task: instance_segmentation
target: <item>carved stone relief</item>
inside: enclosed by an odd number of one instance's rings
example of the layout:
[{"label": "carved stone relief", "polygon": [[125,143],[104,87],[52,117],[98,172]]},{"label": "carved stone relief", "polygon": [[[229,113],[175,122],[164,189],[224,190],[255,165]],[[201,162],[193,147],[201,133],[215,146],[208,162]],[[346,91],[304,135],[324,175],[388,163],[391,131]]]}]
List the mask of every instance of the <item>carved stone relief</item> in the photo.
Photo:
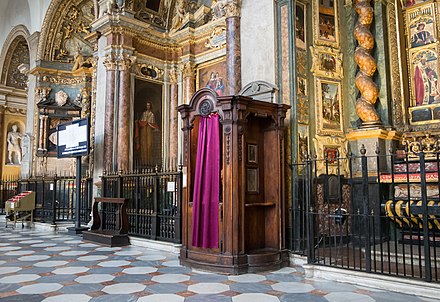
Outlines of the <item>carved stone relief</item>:
[{"label": "carved stone relief", "polygon": [[2,82],[8,86],[23,89],[27,88],[27,74],[21,72],[19,66],[23,66],[24,64],[29,65],[30,61],[29,53],[29,49],[26,41],[23,37],[19,36],[12,42],[8,51],[6,55],[5,62],[2,74]]}]

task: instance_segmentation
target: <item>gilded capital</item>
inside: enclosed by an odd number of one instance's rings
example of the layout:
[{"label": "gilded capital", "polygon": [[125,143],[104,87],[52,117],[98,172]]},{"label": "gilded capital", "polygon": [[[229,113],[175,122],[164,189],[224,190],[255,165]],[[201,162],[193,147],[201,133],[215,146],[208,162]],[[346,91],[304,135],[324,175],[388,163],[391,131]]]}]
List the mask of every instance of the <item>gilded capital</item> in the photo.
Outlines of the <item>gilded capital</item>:
[{"label": "gilded capital", "polygon": [[232,17],[240,17],[241,1],[239,0],[230,0],[229,2],[228,0],[225,6],[226,12],[225,16],[227,17],[225,18]]},{"label": "gilded capital", "polygon": [[177,84],[178,80],[178,72],[176,68],[171,68],[169,71],[169,80],[171,84]]},{"label": "gilded capital", "polygon": [[182,72],[184,77],[194,77],[195,73],[194,63],[190,62],[186,62],[186,63],[180,66]]},{"label": "gilded capital", "polygon": [[117,62],[119,70],[129,70],[133,64],[136,60],[136,58],[135,56],[127,55],[121,55],[121,56]]},{"label": "gilded capital", "polygon": [[105,65],[106,70],[115,70],[116,68],[116,62],[113,56],[111,55],[106,55],[103,60],[103,64]]}]

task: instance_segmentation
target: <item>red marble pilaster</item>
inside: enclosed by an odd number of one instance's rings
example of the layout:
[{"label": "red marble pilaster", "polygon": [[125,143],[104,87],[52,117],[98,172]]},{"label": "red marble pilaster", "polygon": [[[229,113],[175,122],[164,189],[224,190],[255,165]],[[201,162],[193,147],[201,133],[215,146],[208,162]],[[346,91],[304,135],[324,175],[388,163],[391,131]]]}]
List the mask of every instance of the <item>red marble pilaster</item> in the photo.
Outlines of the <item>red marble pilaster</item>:
[{"label": "red marble pilaster", "polygon": [[184,102],[188,105],[192,97],[195,92],[195,73],[194,66],[192,62],[188,62],[184,64],[183,69],[183,76],[184,82],[183,80],[184,86]]},{"label": "red marble pilaster", "polygon": [[113,149],[114,127],[114,112],[115,82],[115,70],[109,66],[106,65],[107,69],[107,74],[105,106],[104,131],[104,170],[112,171],[113,163]]},{"label": "red marble pilaster", "polygon": [[239,2],[232,2],[227,5],[226,20],[226,55],[227,77],[227,89],[226,93],[230,95],[238,94],[241,89],[241,51],[240,28],[240,17]]},{"label": "red marble pilaster", "polygon": [[177,113],[178,98],[177,72],[175,69],[171,69],[170,74],[170,138],[169,142],[170,150],[170,168],[174,168],[177,167],[178,161],[177,163],[178,149],[178,111]]},{"label": "red marble pilaster", "polygon": [[131,60],[125,60],[120,62],[120,74],[119,97],[118,120],[118,135],[117,140],[118,144],[117,149],[117,169],[125,172],[129,171],[130,167],[129,163],[130,153],[130,114],[131,110],[130,93],[130,72]]}]

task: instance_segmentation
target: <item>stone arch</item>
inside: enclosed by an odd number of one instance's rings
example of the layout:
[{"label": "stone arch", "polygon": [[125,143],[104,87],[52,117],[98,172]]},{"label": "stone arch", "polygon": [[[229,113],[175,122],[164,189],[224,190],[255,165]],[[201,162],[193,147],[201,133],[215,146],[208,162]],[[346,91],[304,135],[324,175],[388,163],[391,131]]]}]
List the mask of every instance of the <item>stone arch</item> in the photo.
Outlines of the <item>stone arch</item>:
[{"label": "stone arch", "polygon": [[[65,20],[70,18],[74,18],[74,13],[71,12],[72,7],[80,5],[86,5],[92,10],[91,14],[93,15],[93,20],[96,13],[96,0],[52,0],[49,6],[43,21],[42,28],[37,50],[37,60],[52,61],[61,55],[56,53],[59,40],[64,39],[66,34],[66,32],[71,29],[63,28],[63,26],[67,26]],[[68,53],[69,57],[64,61],[66,62],[70,61],[74,54]],[[72,23],[77,25],[84,21],[79,19]],[[87,47],[91,47],[90,42]],[[82,14],[83,10],[78,13]],[[87,43],[85,40],[81,42]]]},{"label": "stone arch", "polygon": [[[12,57],[17,46],[25,44],[27,48],[27,59],[29,56],[29,41],[30,35],[28,29],[23,25],[16,25],[11,31],[7,37],[3,46],[0,56],[0,84],[6,84],[7,82],[8,69],[9,69]],[[31,63],[28,60],[27,64]],[[18,88],[24,88],[22,87],[15,87]]]}]

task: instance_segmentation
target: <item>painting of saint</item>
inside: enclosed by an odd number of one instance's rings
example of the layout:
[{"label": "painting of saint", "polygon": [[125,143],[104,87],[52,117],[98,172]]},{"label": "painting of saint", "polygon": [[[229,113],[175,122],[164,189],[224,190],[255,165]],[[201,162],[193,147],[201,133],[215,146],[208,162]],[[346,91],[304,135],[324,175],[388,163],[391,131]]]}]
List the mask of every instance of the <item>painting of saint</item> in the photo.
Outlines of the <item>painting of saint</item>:
[{"label": "painting of saint", "polygon": [[411,42],[411,46],[412,48],[421,46],[433,43],[435,42],[434,35],[434,24],[431,19],[429,22],[417,22],[413,23],[410,27]]},{"label": "painting of saint", "polygon": [[413,71],[414,94],[415,100],[415,105],[418,106],[436,103],[440,103],[440,92],[438,80],[438,61],[435,52],[428,50],[418,53],[415,57]]},{"label": "painting of saint", "polygon": [[321,105],[322,123],[323,129],[340,129],[341,127],[340,100],[339,99],[339,87],[337,83],[321,82]]},{"label": "painting of saint", "polygon": [[336,41],[335,30],[335,19],[333,15],[327,15],[319,13],[319,35],[320,39],[328,41],[335,42]]},{"label": "painting of saint", "polygon": [[300,77],[296,78],[298,79],[298,94],[302,96],[306,96],[306,79]]},{"label": "painting of saint", "polygon": [[197,70],[198,80],[198,89],[205,87],[209,88],[216,92],[218,96],[223,96],[227,90],[225,78],[226,74],[226,65],[225,61],[219,61],[221,62],[204,64]]},{"label": "painting of saint", "polygon": [[133,136],[134,140],[133,149],[133,155],[135,168],[151,168],[161,163],[161,153],[162,147],[161,126],[162,118],[161,114],[162,110],[162,85],[137,79],[135,83],[134,124],[134,132]]},{"label": "painting of saint", "polygon": [[295,27],[296,33],[295,31],[296,37],[296,47],[303,49],[306,49],[305,28],[304,6],[297,3],[296,8]]},{"label": "painting of saint", "polygon": [[222,96],[224,95],[224,86],[222,76],[221,78],[218,72],[211,72],[210,77],[206,84],[206,87],[210,88],[215,91],[216,91],[217,95]]}]

